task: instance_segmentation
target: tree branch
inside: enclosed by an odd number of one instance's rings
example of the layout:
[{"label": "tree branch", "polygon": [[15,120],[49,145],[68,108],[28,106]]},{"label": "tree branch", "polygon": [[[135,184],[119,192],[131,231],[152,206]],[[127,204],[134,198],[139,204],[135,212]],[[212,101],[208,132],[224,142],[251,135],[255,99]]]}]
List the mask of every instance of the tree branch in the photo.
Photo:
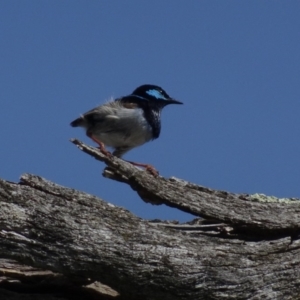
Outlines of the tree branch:
[{"label": "tree branch", "polygon": [[131,186],[145,202],[151,203],[157,205],[164,204],[206,219],[212,219],[232,225],[236,230],[241,229],[246,232],[253,232],[260,235],[265,234],[281,233],[293,235],[298,234],[300,227],[300,200],[295,198],[287,199],[288,198],[280,199],[259,194],[252,195],[244,194],[235,194],[224,191],[220,191],[214,190],[174,178],[167,179],[162,177],[154,177],[146,172],[140,170],[128,163],[115,157],[109,158],[105,156],[96,148],[88,146],[74,138],[72,141],[81,150],[99,160],[105,162],[109,169],[104,170],[103,175],[108,178],[115,179],[123,182]]},{"label": "tree branch", "polygon": [[83,151],[106,163],[109,169],[104,171],[104,176],[129,184],[147,202],[155,204],[165,204],[206,218],[206,221],[197,219],[186,224],[156,221],[150,222],[136,217],[126,210],[105,202],[97,197],[57,185],[40,177],[27,174],[22,176],[19,184],[0,180],[0,258],[7,260],[15,260],[18,264],[51,271],[80,286],[96,281],[108,285],[120,294],[120,299],[166,299],[295,299],[299,297],[300,267],[300,242],[298,238],[299,222],[299,204],[295,199],[281,200],[259,195],[238,195],[209,189],[176,179],[157,178],[117,158],[107,158],[94,148],[73,140]]}]

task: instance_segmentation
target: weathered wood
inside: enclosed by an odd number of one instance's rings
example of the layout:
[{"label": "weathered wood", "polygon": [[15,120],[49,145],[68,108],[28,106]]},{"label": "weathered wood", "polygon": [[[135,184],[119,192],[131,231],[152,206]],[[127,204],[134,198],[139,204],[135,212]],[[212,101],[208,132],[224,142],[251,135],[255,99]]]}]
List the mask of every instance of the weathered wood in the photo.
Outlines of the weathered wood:
[{"label": "weathered wood", "polygon": [[105,176],[127,183],[146,201],[157,204],[166,204],[208,219],[198,220],[185,225],[170,223],[145,221],[133,215],[127,210],[117,207],[91,195],[57,185],[37,176],[26,174],[22,176],[19,184],[0,180],[0,257],[4,259],[12,259],[22,265],[48,270],[80,285],[85,285],[89,282],[100,281],[120,293],[122,299],[187,299],[300,299],[299,285],[300,279],[300,242],[298,238],[299,222],[299,202],[294,199],[281,200],[263,196],[239,195],[207,189],[179,180],[154,177],[119,159],[105,157],[95,149],[73,140],[84,151],[105,162],[110,168],[104,172]]},{"label": "weathered wood", "polygon": [[155,178],[146,172],[142,171],[118,158],[114,157],[110,159],[105,156],[97,149],[86,145],[75,139],[71,141],[83,151],[99,160],[104,162],[109,166],[109,170],[104,171],[104,176],[124,182],[131,186],[140,196],[145,202],[149,202],[156,205],[163,204],[167,205],[203,218],[218,220],[233,225],[236,229],[241,228],[246,231],[253,231],[257,234],[286,233],[293,234],[297,234],[300,229],[300,203],[299,199],[293,198],[286,198],[280,199],[259,194],[252,195],[244,194],[235,194],[224,191],[219,191],[196,185],[180,179],[172,178],[168,179],[161,177]]},{"label": "weathered wood", "polygon": [[45,271],[32,267],[20,264],[14,260],[4,259],[0,259],[0,299],[3,300],[10,299],[14,300],[18,299],[23,300],[58,300],[65,300],[69,299],[76,300],[105,300],[112,299],[119,294],[108,287],[103,285],[98,282],[94,282],[86,285],[81,281],[76,281],[62,275],[49,271]]}]

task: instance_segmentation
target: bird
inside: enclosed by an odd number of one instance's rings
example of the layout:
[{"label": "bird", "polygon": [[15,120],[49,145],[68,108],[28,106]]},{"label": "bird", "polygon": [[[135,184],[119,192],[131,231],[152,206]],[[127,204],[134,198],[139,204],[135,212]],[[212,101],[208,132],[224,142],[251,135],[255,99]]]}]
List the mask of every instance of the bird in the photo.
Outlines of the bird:
[{"label": "bird", "polygon": [[[156,139],[160,136],[161,128],[161,113],[163,108],[170,104],[183,104],[183,103],[170,97],[165,90],[156,85],[149,84],[145,84],[138,87],[129,95],[118,98],[107,102],[86,112],[69,124],[73,127],[83,127],[86,131],[86,135],[99,145],[99,149],[105,156],[115,156],[121,158],[127,152],[132,149],[152,140]],[[127,161],[136,166],[144,167],[148,171],[154,175],[158,175],[158,173],[152,165]],[[113,154],[106,150],[105,146],[114,148]]]}]

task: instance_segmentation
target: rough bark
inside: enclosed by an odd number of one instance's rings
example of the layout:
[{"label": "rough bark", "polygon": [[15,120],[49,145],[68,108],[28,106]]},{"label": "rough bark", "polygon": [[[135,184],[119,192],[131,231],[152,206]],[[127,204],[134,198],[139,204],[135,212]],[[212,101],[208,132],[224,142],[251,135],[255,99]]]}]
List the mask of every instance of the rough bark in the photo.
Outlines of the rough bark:
[{"label": "rough bark", "polygon": [[[174,178],[155,177],[115,157],[111,158],[104,156],[96,149],[73,140],[80,149],[108,165],[103,176],[129,184],[144,201],[157,205],[164,204],[180,209],[201,218],[187,224],[155,221],[151,222],[138,218],[124,209],[117,207],[91,195],[57,185],[37,176],[26,174],[21,177],[20,184],[0,180],[0,259],[0,299],[16,299],[27,294],[34,299],[77,299],[106,299],[116,297],[120,299],[262,299],[300,299],[299,285],[300,281],[300,242],[298,237],[300,229],[299,215],[300,203],[297,199],[278,199],[261,195],[239,195],[205,188]],[[108,292],[95,288],[92,293],[86,286],[96,282],[104,283],[113,289]]]}]

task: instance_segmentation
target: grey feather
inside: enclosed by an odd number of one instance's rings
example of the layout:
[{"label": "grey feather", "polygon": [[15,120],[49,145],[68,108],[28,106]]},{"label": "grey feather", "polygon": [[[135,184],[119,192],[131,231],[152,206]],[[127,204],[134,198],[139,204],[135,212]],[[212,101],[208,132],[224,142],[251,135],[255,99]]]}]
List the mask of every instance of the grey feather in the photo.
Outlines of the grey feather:
[{"label": "grey feather", "polygon": [[94,137],[105,144],[107,146],[115,148],[114,155],[120,157],[126,152],[133,148],[141,145],[152,139],[152,128],[145,119],[143,110],[140,108],[125,108],[120,101],[112,101],[106,103],[91,110],[84,114],[79,118],[75,120],[71,123],[71,126],[75,127],[79,126],[85,128],[87,132],[91,132]]}]

